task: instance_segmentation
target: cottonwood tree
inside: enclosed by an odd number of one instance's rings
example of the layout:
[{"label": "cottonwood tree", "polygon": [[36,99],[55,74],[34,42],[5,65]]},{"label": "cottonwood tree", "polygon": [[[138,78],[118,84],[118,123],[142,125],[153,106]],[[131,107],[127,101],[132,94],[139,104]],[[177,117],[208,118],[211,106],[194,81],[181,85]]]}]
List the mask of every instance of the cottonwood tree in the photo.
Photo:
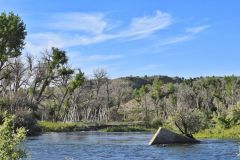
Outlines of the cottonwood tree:
[{"label": "cottonwood tree", "polygon": [[[107,120],[108,115],[107,111],[109,107],[109,79],[108,79],[106,70],[99,68],[100,69],[95,69],[93,72],[93,78],[94,95],[95,99],[94,103],[93,108],[94,117],[98,119],[99,120],[103,120],[103,119]],[[102,86],[102,91],[101,89]],[[100,94],[101,91],[101,96]],[[106,96],[103,96],[104,95]]]},{"label": "cottonwood tree", "polygon": [[82,70],[78,70],[78,73],[75,74],[72,80],[70,80],[70,81],[67,85],[66,92],[64,93],[68,92],[69,96],[69,98],[65,101],[69,103],[71,104],[65,107],[63,115],[63,120],[64,122],[69,121],[76,121],[77,117],[76,118],[77,114],[77,105],[73,103],[72,104],[70,103],[70,99],[71,99],[73,94],[76,89],[81,87],[83,84],[85,79],[84,74],[84,73],[80,71]]},{"label": "cottonwood tree", "polygon": [[[10,105],[10,101],[12,100],[14,96],[14,92],[18,89],[20,85],[18,79],[15,78],[19,78],[20,74],[22,74],[22,70],[21,72],[22,67],[21,63],[18,63],[18,59],[24,46],[24,40],[27,33],[26,32],[25,25],[19,16],[16,15],[11,12],[7,15],[4,11],[0,16],[0,83],[1,105],[1,109],[6,109],[10,110],[14,108],[14,107]],[[12,83],[13,81],[14,79],[16,83]]]},{"label": "cottonwood tree", "polygon": [[[15,15],[12,11],[8,14],[7,15],[4,11],[0,16],[0,72],[8,65],[7,63],[9,59],[14,58],[15,58],[21,55],[21,52],[23,48],[25,43],[24,44],[25,37],[27,33],[26,32],[25,25],[19,16]],[[2,76],[1,79],[3,78]]]},{"label": "cottonwood tree", "polygon": [[113,97],[113,102],[115,107],[113,108],[112,113],[111,115],[113,120],[116,120],[118,117],[118,111],[122,104],[124,106],[122,106],[124,113],[123,118],[125,121],[126,115],[126,111],[124,104],[125,103],[133,97],[131,97],[132,89],[129,84],[129,83],[121,79],[119,79],[117,80],[112,81],[111,86],[112,94],[111,92],[111,97]]},{"label": "cottonwood tree", "polygon": [[38,106],[44,99],[44,98],[48,98],[48,95],[44,95],[44,91],[51,85],[53,81],[59,77],[59,74],[66,64],[67,64],[68,60],[65,51],[52,47],[50,54],[47,50],[41,59],[42,60],[38,61],[36,67],[32,70],[33,74],[33,80],[30,82],[29,87],[30,85],[29,90],[30,108],[34,111],[36,111]]}]

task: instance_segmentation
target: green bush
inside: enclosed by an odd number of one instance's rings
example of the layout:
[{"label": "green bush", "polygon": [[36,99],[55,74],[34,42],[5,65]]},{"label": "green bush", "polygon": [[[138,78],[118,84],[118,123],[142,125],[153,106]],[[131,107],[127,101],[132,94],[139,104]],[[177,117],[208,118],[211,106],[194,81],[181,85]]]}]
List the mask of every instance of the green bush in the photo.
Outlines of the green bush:
[{"label": "green bush", "polygon": [[222,127],[220,128],[225,128],[226,129],[231,127],[231,119],[230,119],[225,116],[220,116],[218,119],[217,127],[218,126]]},{"label": "green bush", "polygon": [[233,106],[229,107],[228,112],[227,118],[231,121],[231,125],[233,125],[240,124],[240,102],[238,102],[236,106]]},{"label": "green bush", "polygon": [[163,125],[163,120],[160,118],[156,118],[152,120],[150,125],[151,125],[152,128],[158,128]]},{"label": "green bush", "polygon": [[175,110],[174,111],[174,115],[173,112],[170,118],[171,118],[171,123],[172,125],[177,127],[181,133],[189,137],[193,138],[192,134],[199,132],[199,131],[207,128],[208,124],[207,125],[208,121],[206,114],[200,110],[195,108],[193,109],[180,107]]},{"label": "green bush", "polygon": [[15,118],[16,117],[5,114],[4,116],[3,123],[0,127],[0,154],[1,160],[17,160],[26,156],[25,152],[19,148],[19,144],[25,139],[26,133],[25,129],[21,127],[22,128],[15,129],[14,124],[14,120]]}]

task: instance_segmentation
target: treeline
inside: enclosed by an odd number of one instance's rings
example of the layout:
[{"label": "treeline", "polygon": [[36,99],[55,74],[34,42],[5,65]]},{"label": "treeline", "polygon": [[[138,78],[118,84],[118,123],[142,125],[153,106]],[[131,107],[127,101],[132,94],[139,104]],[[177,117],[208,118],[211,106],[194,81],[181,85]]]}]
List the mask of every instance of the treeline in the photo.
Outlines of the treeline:
[{"label": "treeline", "polygon": [[144,85],[139,89],[134,89],[133,95],[140,109],[140,114],[137,116],[148,124],[155,121],[161,124],[173,124],[184,134],[190,136],[194,133],[202,129],[220,126],[224,128],[228,128],[234,125],[240,124],[240,78],[235,76],[227,76],[225,77],[204,77],[192,79],[186,79],[179,83],[167,83],[165,84],[161,81],[157,79],[153,81],[152,85]]}]

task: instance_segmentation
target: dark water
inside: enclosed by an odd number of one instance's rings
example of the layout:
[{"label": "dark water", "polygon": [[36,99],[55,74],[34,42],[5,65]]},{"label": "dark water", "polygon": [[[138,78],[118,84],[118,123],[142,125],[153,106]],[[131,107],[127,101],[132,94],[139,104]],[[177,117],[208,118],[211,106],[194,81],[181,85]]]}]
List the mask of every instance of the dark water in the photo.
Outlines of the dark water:
[{"label": "dark water", "polygon": [[30,158],[34,160],[61,160],[65,159],[76,160],[80,159],[85,160],[96,160],[98,159],[103,160],[107,159],[120,160],[126,159],[135,160],[149,160],[153,159],[168,160],[183,160],[187,159],[196,160],[225,160],[240,159],[237,155],[239,151],[239,146],[237,141],[219,140],[202,140],[203,143],[191,145],[182,145],[158,146],[148,146],[147,144],[153,135],[149,133],[111,133],[89,132],[73,132],[71,133],[50,133],[37,137],[29,138],[26,143],[26,149],[31,156]]}]

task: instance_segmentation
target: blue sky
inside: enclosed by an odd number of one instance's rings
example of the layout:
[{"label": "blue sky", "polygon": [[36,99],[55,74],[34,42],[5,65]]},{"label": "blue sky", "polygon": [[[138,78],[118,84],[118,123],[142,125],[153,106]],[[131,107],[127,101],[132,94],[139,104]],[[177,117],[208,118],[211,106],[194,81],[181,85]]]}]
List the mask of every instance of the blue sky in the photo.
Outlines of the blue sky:
[{"label": "blue sky", "polygon": [[111,78],[123,76],[136,75],[140,76],[149,75],[162,75],[186,77],[206,76],[219,75],[240,75],[240,9],[240,0],[234,0],[229,1],[221,0],[187,0],[183,1],[175,0],[122,0],[118,1],[108,0],[44,0],[39,1],[29,0],[0,0],[0,11],[12,11],[21,16],[27,26],[28,35],[26,41],[26,46],[24,52],[39,55],[41,51],[48,49],[53,46],[66,50],[70,61],[71,66],[82,69],[90,77],[93,69],[100,68],[106,69]]}]

